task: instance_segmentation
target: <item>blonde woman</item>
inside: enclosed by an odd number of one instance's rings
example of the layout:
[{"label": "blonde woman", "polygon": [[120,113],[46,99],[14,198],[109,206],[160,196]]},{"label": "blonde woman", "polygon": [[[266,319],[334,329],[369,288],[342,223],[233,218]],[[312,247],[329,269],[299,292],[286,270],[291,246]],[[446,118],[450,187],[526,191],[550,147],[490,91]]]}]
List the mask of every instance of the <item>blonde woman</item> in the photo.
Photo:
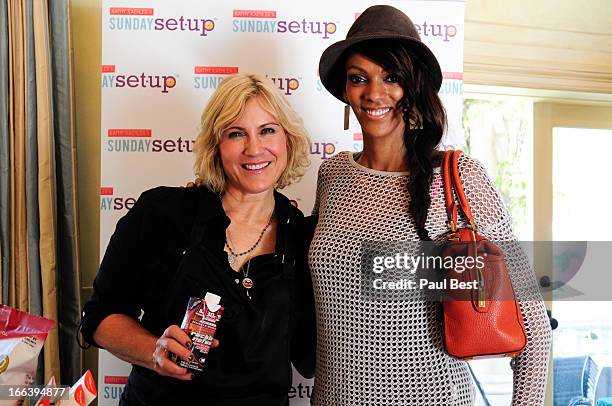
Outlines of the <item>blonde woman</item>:
[{"label": "blonde woman", "polygon": [[[312,376],[314,359],[314,312],[310,277],[306,265],[309,231],[302,213],[291,205],[287,198],[275,190],[300,179],[308,164],[308,137],[300,119],[270,81],[257,75],[240,74],[225,79],[213,95],[203,113],[200,132],[195,143],[197,188],[158,187],[143,193],[133,208],[118,222],[95,280],[93,297],[84,307],[82,330],[85,340],[134,365],[121,400],[122,405],[204,404],[208,405],[288,405],[288,389],[291,384],[291,361],[304,376]],[[178,327],[190,296],[203,296],[207,291],[219,295],[225,310],[216,332],[217,348],[211,350],[203,373],[194,375],[168,358],[169,351],[186,360],[191,356],[189,337]]]}]

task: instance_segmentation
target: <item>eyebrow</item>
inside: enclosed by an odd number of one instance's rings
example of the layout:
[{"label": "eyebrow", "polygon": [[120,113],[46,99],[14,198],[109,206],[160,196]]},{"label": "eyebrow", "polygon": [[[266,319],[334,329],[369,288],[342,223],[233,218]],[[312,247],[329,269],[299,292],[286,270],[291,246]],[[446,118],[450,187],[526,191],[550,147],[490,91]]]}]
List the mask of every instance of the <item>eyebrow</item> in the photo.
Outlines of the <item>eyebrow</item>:
[{"label": "eyebrow", "polygon": [[355,69],[365,73],[366,71],[366,70],[357,66],[353,65],[346,67],[346,69],[347,71],[351,69]]},{"label": "eyebrow", "polygon": [[278,123],[274,122],[270,122],[263,124],[258,127],[260,128],[271,125],[280,126]]},{"label": "eyebrow", "polygon": [[[281,125],[275,122],[267,122],[269,123],[265,123],[257,127],[260,128],[265,127],[271,125],[279,126]],[[233,126],[224,130],[224,131],[233,130],[231,129],[245,130],[245,128],[238,126]]]},{"label": "eyebrow", "polygon": [[[346,71],[349,71],[350,69],[354,69],[358,71],[363,74],[367,75],[368,74],[367,70],[364,69],[354,65],[351,65],[346,68]],[[383,68],[382,71],[383,74],[392,74],[392,72],[390,72]]]}]

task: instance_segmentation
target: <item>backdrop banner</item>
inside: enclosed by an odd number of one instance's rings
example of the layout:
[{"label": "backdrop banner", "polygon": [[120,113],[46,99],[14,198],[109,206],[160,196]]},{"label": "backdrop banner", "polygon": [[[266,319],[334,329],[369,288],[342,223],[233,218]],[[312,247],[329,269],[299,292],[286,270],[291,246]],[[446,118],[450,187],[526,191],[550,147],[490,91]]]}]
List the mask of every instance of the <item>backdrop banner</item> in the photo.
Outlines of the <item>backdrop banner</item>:
[{"label": "backdrop banner", "polygon": [[[314,203],[317,171],[322,161],[343,150],[358,151],[363,147],[358,121],[352,115],[349,130],[343,130],[343,105],[325,90],[318,76],[319,57],[326,47],[344,38],[355,18],[369,6],[378,3],[372,0],[287,2],[275,0],[248,0],[216,1],[184,0],[177,2],[162,0],[104,0],[102,13],[101,126],[100,250],[102,256],[118,219],[131,208],[142,191],[160,185],[181,186],[194,179],[192,149],[199,127],[201,113],[209,97],[226,76],[235,73],[259,73],[271,79],[286,96],[303,119],[311,137],[311,167],[301,182],[284,189],[283,193],[296,200],[304,213],[309,214]],[[422,39],[435,53],[443,70],[444,78],[440,94],[448,114],[449,128],[444,145],[461,145],[463,137],[461,127],[463,79],[464,1],[397,0],[384,2],[404,11],[418,27]],[[117,405],[129,366],[104,351],[100,351],[99,376],[99,405]],[[313,381],[302,379],[295,371],[294,384],[289,393],[292,406],[309,404]]]}]

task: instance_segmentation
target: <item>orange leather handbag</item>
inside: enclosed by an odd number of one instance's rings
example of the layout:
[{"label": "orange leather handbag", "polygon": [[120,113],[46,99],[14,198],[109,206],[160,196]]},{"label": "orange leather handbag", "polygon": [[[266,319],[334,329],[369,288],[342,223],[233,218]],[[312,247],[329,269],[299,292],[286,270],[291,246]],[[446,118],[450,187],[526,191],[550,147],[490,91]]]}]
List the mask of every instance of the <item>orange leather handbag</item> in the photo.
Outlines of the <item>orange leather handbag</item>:
[{"label": "orange leather handbag", "polygon": [[[514,358],[525,348],[527,340],[520,307],[515,297],[502,249],[477,232],[477,228],[459,177],[458,160],[461,151],[446,151],[443,159],[442,168],[446,206],[450,230],[440,252],[442,258],[474,257],[473,265],[480,262],[480,266],[474,265],[459,272],[456,267],[442,273],[445,279],[453,278],[465,281],[478,281],[477,289],[445,289],[446,297],[443,303],[443,325],[445,349],[449,355],[463,360],[509,356]],[[453,190],[463,215],[470,227],[457,228],[458,209],[453,196]]]}]

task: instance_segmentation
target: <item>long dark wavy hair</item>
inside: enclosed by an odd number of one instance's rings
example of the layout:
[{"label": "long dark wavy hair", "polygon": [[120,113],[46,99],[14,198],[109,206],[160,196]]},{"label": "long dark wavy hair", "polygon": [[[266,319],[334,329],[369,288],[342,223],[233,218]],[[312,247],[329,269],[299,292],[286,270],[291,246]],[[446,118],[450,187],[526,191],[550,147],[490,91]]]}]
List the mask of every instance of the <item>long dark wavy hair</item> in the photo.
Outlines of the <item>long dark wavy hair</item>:
[{"label": "long dark wavy hair", "polygon": [[388,73],[396,75],[403,90],[403,97],[398,106],[403,112],[405,127],[403,137],[406,153],[406,161],[409,172],[408,187],[410,198],[409,208],[421,239],[430,240],[425,224],[431,200],[429,191],[433,180],[433,171],[439,160],[439,155],[436,151],[446,129],[447,123],[446,112],[430,77],[426,66],[406,47],[396,40],[371,40],[357,44],[346,51],[343,62],[338,65],[344,68],[346,60],[351,54],[360,53],[383,67]]}]

